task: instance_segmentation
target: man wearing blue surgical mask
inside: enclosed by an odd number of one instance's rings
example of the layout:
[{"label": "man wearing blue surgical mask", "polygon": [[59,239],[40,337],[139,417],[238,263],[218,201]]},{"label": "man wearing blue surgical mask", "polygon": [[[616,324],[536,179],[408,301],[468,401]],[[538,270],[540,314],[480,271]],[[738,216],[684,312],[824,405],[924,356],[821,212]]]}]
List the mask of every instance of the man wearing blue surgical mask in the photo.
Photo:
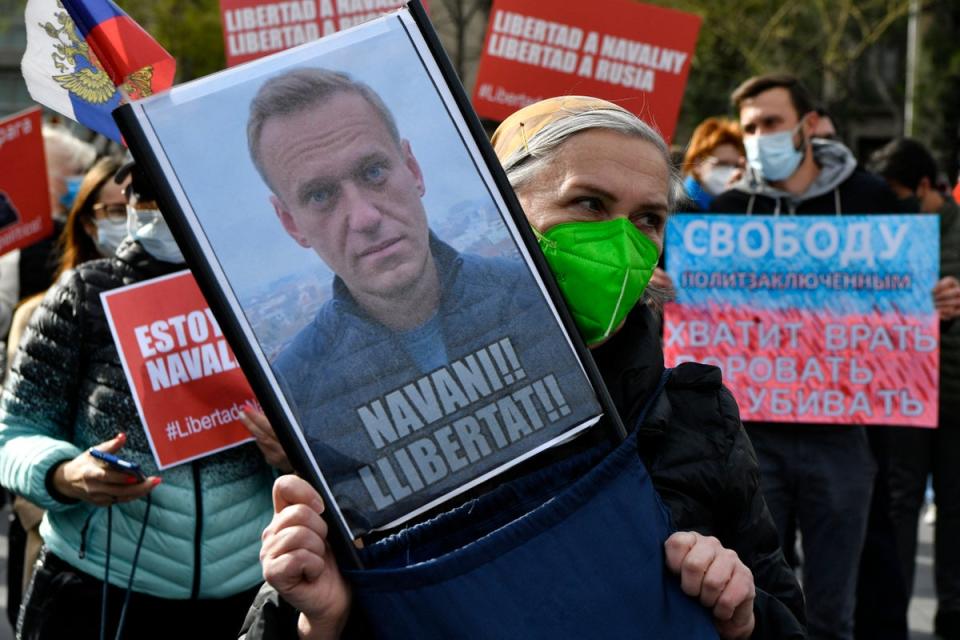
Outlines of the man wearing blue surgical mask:
[{"label": "man wearing blue surgical mask", "polygon": [[715,199],[711,207],[713,212],[728,213],[818,214],[887,213],[900,210],[894,195],[880,178],[859,168],[851,151],[838,141],[816,137],[820,117],[808,92],[796,77],[785,74],[769,74],[748,79],[733,92],[732,101],[738,113],[743,133],[748,167],[741,180]]},{"label": "man wearing blue surgical mask", "polygon": [[[865,539],[877,465],[863,426],[838,424],[828,425],[747,423],[747,429],[760,461],[762,489],[783,541],[791,539],[794,522],[800,531],[803,547],[803,581],[806,598],[808,630],[811,638],[852,639],[859,564]],[[787,74],[771,74],[748,79],[735,90],[731,97],[741,123],[748,166],[741,180],[713,201],[711,211],[721,213],[772,214],[776,215],[892,213],[902,210],[884,180],[860,168],[851,151],[839,142],[814,137],[819,118],[812,98],[797,78]]]}]

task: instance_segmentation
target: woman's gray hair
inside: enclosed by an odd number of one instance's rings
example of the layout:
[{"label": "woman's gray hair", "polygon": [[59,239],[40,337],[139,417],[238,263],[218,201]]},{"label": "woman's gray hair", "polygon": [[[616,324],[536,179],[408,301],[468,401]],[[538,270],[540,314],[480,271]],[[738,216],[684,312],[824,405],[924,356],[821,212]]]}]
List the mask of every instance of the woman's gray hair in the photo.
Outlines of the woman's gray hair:
[{"label": "woman's gray hair", "polygon": [[[574,112],[545,126],[531,137],[502,163],[509,181],[515,190],[519,190],[548,166],[562,145],[573,136],[589,129],[607,129],[638,138],[652,144],[661,155],[668,170],[668,210],[672,212],[684,192],[679,172],[673,164],[667,145],[659,134],[636,116],[622,110],[598,108],[579,112]],[[665,303],[673,298],[674,291],[648,284],[642,300],[651,308],[660,311]]]},{"label": "woman's gray hair", "polygon": [[42,135],[48,162],[63,162],[67,164],[66,170],[71,173],[85,174],[97,159],[97,151],[93,145],[78,138],[63,126],[44,124],[42,128]]},{"label": "woman's gray hair", "polygon": [[683,188],[679,173],[673,165],[669,150],[661,136],[652,128],[634,115],[620,109],[598,108],[571,113],[547,125],[528,139],[516,151],[503,161],[503,167],[512,186],[516,189],[520,189],[549,165],[562,145],[572,136],[590,129],[606,129],[641,139],[653,145],[661,155],[668,169],[668,207],[671,212],[683,194]]}]

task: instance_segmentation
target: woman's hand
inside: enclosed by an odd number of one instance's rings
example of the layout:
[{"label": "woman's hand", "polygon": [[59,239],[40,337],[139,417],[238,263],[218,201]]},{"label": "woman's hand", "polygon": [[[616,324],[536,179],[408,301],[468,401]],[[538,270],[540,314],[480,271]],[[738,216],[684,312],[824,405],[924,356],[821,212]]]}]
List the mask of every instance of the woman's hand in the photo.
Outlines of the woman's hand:
[{"label": "woman's hand", "polygon": [[751,636],[755,625],[753,607],[755,596],[755,587],[752,572],[740,560],[736,552],[723,547],[717,538],[703,536],[695,532],[686,531],[675,533],[668,538],[665,544],[667,567],[680,576],[682,589],[688,595],[698,599],[701,604],[711,610],[718,633],[725,640],[745,640]]},{"label": "woman's hand", "polygon": [[253,436],[267,463],[285,473],[291,473],[293,469],[271,425],[263,413],[254,407],[252,403],[248,402],[243,405],[240,420]]},{"label": "woman's hand", "polygon": [[302,613],[298,625],[301,638],[337,638],[346,622],[350,604],[350,593],[347,585],[339,571],[334,557],[326,542],[327,526],[320,515],[324,509],[322,498],[305,480],[293,475],[283,475],[276,480],[273,489],[274,517],[263,533],[260,556],[265,580],[272,585],[287,602]]},{"label": "woman's hand", "polygon": [[[90,453],[85,451],[73,459],[59,465],[54,472],[52,482],[56,491],[68,498],[79,500],[102,506],[131,501],[141,498],[161,482],[160,476],[152,476],[139,481],[133,475],[112,469],[106,463],[95,458]],[[93,447],[99,450],[110,453],[117,453],[126,443],[126,434],[120,433],[116,437]]]}]

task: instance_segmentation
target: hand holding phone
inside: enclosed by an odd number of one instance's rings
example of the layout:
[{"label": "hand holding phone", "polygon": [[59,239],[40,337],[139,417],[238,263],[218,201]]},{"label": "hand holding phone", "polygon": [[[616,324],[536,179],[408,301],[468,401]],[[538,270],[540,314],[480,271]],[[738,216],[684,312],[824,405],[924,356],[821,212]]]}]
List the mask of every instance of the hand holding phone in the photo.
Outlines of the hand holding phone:
[{"label": "hand holding phone", "polygon": [[113,438],[97,445],[94,449],[83,451],[73,459],[60,463],[54,467],[51,485],[53,497],[59,500],[67,499],[80,500],[100,506],[105,506],[137,500],[153,490],[163,480],[158,476],[145,477],[138,465],[116,456],[126,443],[126,434],[120,433]]},{"label": "hand holding phone", "polygon": [[119,457],[111,453],[94,448],[90,448],[89,452],[93,457],[106,463],[112,468],[118,471],[134,476],[139,483],[146,479],[138,464]]}]

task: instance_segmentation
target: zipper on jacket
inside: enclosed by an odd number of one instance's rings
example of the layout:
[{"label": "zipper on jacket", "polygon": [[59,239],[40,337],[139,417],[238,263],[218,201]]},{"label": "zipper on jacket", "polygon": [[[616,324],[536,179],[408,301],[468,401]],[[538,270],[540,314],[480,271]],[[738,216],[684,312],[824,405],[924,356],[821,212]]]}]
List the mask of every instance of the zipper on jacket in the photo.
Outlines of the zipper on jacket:
[{"label": "zipper on jacket", "polygon": [[203,506],[202,493],[200,481],[200,470],[198,461],[191,462],[193,478],[195,501],[195,522],[194,545],[194,563],[193,578],[191,594],[191,599],[197,599],[199,595],[201,576],[201,545],[203,514]]},{"label": "zipper on jacket", "polygon": [[98,511],[98,509],[92,509],[86,518],[80,532],[81,542],[78,552],[79,559],[83,559],[86,557],[87,537],[88,531],[92,520]]}]

